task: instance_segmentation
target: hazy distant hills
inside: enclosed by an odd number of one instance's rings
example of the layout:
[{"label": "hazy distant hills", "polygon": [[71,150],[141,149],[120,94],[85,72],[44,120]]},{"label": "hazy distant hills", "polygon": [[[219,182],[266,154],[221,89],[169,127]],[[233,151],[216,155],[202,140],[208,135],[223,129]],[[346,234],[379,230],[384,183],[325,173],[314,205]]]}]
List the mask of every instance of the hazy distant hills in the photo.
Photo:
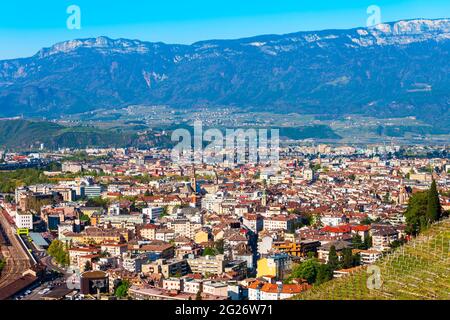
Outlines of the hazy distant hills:
[{"label": "hazy distant hills", "polygon": [[340,115],[355,113],[380,117],[415,116],[447,131],[450,123],[450,54],[450,19],[435,20],[414,20],[385,24],[370,29],[332,30],[296,33],[284,35],[268,35],[236,40],[210,40],[188,45],[172,45],[121,39],[112,40],[105,37],[64,42],[40,51],[31,58],[0,61],[0,116],[27,115],[56,116],[67,113],[76,113],[106,107],[119,107],[134,104],[166,104],[174,107],[217,106],[233,106],[281,112],[301,112],[317,114]]},{"label": "hazy distant hills", "polygon": [[157,145],[164,145],[168,143],[168,138],[156,136],[151,132],[139,135],[134,132],[130,131],[125,132],[120,130],[103,129],[87,126],[82,126],[70,127],[47,121],[32,121],[18,119],[14,120],[0,120],[0,147],[15,150],[38,149],[42,143],[47,149],[70,148],[103,147],[151,147]]}]

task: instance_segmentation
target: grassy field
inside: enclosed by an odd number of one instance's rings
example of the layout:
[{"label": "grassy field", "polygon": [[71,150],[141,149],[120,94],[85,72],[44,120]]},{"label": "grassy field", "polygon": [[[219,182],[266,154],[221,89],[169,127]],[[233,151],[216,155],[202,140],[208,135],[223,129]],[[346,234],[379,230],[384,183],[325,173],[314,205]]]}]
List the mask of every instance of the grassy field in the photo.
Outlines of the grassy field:
[{"label": "grassy field", "polygon": [[446,300],[450,299],[450,256],[449,252],[450,240],[450,220],[446,219],[434,225],[418,237],[394,252],[386,256],[376,264],[380,269],[381,288],[375,289],[369,289],[367,283],[372,274],[365,267],[347,277],[336,279],[315,288],[296,297],[299,300]]}]

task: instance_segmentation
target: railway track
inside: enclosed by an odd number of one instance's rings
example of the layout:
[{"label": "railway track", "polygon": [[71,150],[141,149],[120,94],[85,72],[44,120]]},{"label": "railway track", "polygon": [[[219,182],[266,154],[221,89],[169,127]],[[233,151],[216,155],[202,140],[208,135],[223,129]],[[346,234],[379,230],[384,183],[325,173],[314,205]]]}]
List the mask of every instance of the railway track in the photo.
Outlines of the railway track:
[{"label": "railway track", "polygon": [[23,260],[23,259],[12,258],[14,257],[14,250],[9,250],[7,247],[7,250],[2,250],[2,255],[6,258],[6,263],[5,267],[2,272],[0,279],[0,289],[6,286],[20,278],[22,276],[23,272],[29,269],[31,265],[27,259]]},{"label": "railway track", "polygon": [[0,244],[1,250],[1,254],[6,261],[5,266],[0,276],[0,289],[10,284],[20,278],[24,272],[32,266],[28,255],[13,232],[11,226],[5,217],[3,211],[0,214],[1,237],[2,241]]}]

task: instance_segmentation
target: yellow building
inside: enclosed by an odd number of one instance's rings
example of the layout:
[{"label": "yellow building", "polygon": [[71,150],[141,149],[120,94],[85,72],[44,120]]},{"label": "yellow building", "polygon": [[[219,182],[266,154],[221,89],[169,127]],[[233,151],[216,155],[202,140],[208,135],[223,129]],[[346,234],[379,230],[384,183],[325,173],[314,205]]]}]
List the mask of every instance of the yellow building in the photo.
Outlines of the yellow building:
[{"label": "yellow building", "polygon": [[156,232],[158,228],[157,226],[152,224],[148,224],[139,229],[139,233],[142,238],[149,240],[155,240],[156,238]]},{"label": "yellow building", "polygon": [[92,226],[96,226],[100,223],[101,219],[101,216],[98,214],[95,213],[90,216],[90,225]]},{"label": "yellow building", "polygon": [[102,208],[98,207],[84,207],[80,208],[80,210],[82,213],[90,218],[94,213],[100,213],[102,210]]},{"label": "yellow building", "polygon": [[290,270],[292,261],[288,255],[284,254],[277,254],[272,256],[264,258],[259,259],[257,263],[257,277],[267,277],[267,276],[276,278],[278,280],[282,280],[287,271]]},{"label": "yellow building", "polygon": [[204,230],[199,230],[195,235],[194,239],[195,243],[199,244],[208,242],[210,239],[210,233]]},{"label": "yellow building", "polygon": [[301,247],[299,243],[295,242],[285,241],[281,241],[283,242],[273,242],[272,247],[275,252],[286,253],[293,256],[301,256]]},{"label": "yellow building", "polygon": [[308,253],[311,252],[315,254],[320,246],[320,242],[316,241],[308,241],[281,241],[273,242],[272,246],[273,252],[281,253],[285,253],[291,256],[304,257],[308,256]]}]

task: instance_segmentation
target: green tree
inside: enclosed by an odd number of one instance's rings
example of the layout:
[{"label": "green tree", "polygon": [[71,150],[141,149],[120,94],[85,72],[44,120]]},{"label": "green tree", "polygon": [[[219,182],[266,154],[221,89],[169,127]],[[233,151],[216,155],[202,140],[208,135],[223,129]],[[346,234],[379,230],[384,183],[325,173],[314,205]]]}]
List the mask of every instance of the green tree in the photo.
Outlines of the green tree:
[{"label": "green tree", "polygon": [[361,257],[359,253],[352,256],[352,263],[354,267],[362,265],[361,264]]},{"label": "green tree", "polygon": [[81,222],[89,222],[90,220],[89,216],[85,214],[81,214],[80,219]]},{"label": "green tree", "polygon": [[91,265],[90,261],[86,261],[84,268],[84,271],[91,271],[92,269],[92,263]]},{"label": "green tree", "polygon": [[161,215],[160,214],[160,218],[161,218],[165,217],[169,215],[169,211],[168,206],[164,206],[163,209],[163,211]]},{"label": "green tree", "polygon": [[409,200],[407,209],[405,213],[406,222],[407,226],[406,231],[409,234],[413,235],[417,235],[421,230],[427,226],[426,213],[427,210],[428,194],[427,192],[419,192],[411,196]]},{"label": "green tree", "polygon": [[202,297],[201,291],[198,291],[196,295],[195,301],[196,300],[198,301],[203,300]]},{"label": "green tree", "polygon": [[333,271],[329,265],[325,264],[320,264],[318,268],[317,275],[315,283],[317,285],[319,285],[331,280],[332,280],[333,276]]},{"label": "green tree", "polygon": [[401,239],[402,240],[396,240],[390,243],[390,245],[389,245],[391,249],[395,249],[401,246],[405,243],[405,241]]},{"label": "green tree", "polygon": [[215,241],[215,247],[216,251],[220,254],[223,254],[224,252],[224,240],[222,239]]},{"label": "green tree", "polygon": [[53,240],[49,247],[47,251],[50,256],[54,258],[57,263],[63,266],[66,266],[70,264],[69,258],[68,251],[66,247],[61,241],[56,239],[57,240]]},{"label": "green tree", "polygon": [[328,259],[328,263],[327,263],[333,271],[337,269],[339,266],[339,258],[337,254],[335,246],[334,245],[330,247],[330,249]]},{"label": "green tree", "polygon": [[2,271],[6,265],[6,260],[2,259],[0,259],[0,276]]},{"label": "green tree", "polygon": [[293,279],[302,279],[306,280],[309,284],[312,284],[316,282],[316,280],[320,264],[317,260],[318,259],[308,259],[295,267],[288,279],[289,282]]},{"label": "green tree", "polygon": [[408,207],[405,214],[407,225],[406,233],[413,235],[417,235],[431,224],[439,220],[443,217],[440,201],[436,183],[434,179],[431,186],[427,192],[422,192],[414,194],[409,200]]},{"label": "green tree", "polygon": [[364,248],[367,249],[371,248],[372,246],[372,236],[368,235],[366,237],[365,235],[364,242]]},{"label": "green tree", "polygon": [[353,260],[352,249],[348,248],[344,248],[342,251],[342,257],[343,255],[342,264],[342,268],[347,269],[353,267]]},{"label": "green tree", "polygon": [[352,238],[352,244],[353,248],[357,249],[361,249],[362,250],[367,249],[365,245],[362,240],[362,238],[359,234],[355,234]]},{"label": "green tree", "polygon": [[207,247],[207,249],[206,247],[203,251],[203,256],[215,256],[217,254],[215,249]]},{"label": "green tree", "polygon": [[426,215],[427,219],[430,224],[441,219],[442,217],[442,208],[440,203],[439,194],[437,188],[436,182],[433,178],[433,181],[430,189],[428,192],[427,206]]},{"label": "green tree", "polygon": [[97,198],[92,198],[88,199],[85,205],[87,207],[102,207],[106,209],[108,207],[109,203],[108,199],[104,199],[100,197],[95,197]]},{"label": "green tree", "polygon": [[121,282],[117,288],[116,288],[115,292],[115,296],[118,298],[123,298],[127,296],[128,295],[128,291],[130,287],[130,283],[127,281],[121,281]]}]

